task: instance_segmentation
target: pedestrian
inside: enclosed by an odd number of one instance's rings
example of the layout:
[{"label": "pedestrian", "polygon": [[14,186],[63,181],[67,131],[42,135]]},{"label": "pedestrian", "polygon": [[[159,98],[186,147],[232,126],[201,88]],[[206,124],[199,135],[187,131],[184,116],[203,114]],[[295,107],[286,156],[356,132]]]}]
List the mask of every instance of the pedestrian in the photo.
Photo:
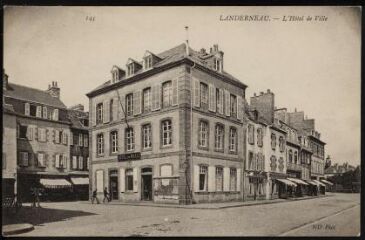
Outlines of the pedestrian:
[{"label": "pedestrian", "polygon": [[108,203],[109,202],[110,202],[109,194],[106,186],[104,189],[104,195],[103,202],[104,204],[106,199]]},{"label": "pedestrian", "polygon": [[92,203],[93,205],[95,198],[96,200],[97,204],[100,204],[99,199],[97,197],[97,189],[95,189],[92,194]]},{"label": "pedestrian", "polygon": [[33,188],[32,189],[33,201],[32,207],[41,207],[40,204],[40,193],[39,188],[35,188],[37,187]]}]

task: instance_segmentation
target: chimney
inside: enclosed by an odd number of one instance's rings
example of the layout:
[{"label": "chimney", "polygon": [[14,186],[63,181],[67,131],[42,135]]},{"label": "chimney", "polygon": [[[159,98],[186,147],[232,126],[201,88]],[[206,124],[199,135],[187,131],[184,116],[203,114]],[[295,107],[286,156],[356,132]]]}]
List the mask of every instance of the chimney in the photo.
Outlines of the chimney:
[{"label": "chimney", "polygon": [[264,94],[264,92],[260,92],[260,94],[258,97],[255,93],[254,95],[255,96],[250,98],[250,105],[259,112],[259,115],[263,117],[267,122],[272,123],[274,122],[274,114],[275,108],[274,95],[272,92],[269,94]]},{"label": "chimney", "polygon": [[256,93],[254,93],[254,97],[256,97]]},{"label": "chimney", "polygon": [[260,96],[264,94],[264,92],[260,92]]},{"label": "chimney", "polygon": [[8,75],[6,74],[4,68],[3,71],[3,90],[7,90],[8,86]]},{"label": "chimney", "polygon": [[201,48],[200,52],[203,56],[204,55],[206,54],[206,49],[205,48]]},{"label": "chimney", "polygon": [[271,93],[270,89],[267,89],[267,93]]},{"label": "chimney", "polygon": [[214,52],[218,52],[218,44],[214,44],[213,46],[213,50]]},{"label": "chimney", "polygon": [[297,108],[295,108],[295,112],[297,112]]},{"label": "chimney", "polygon": [[84,111],[84,106],[82,104],[79,104],[69,107],[70,110]]},{"label": "chimney", "polygon": [[52,81],[52,83],[48,85],[48,88],[46,92],[47,92],[53,97],[60,99],[60,88],[59,88],[57,83],[56,81]]}]

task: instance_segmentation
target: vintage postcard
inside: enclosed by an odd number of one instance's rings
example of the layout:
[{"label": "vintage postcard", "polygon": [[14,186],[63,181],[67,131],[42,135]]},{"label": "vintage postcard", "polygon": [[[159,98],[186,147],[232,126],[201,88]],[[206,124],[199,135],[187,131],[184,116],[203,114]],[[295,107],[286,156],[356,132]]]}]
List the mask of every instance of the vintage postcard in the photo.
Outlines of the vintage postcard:
[{"label": "vintage postcard", "polygon": [[4,6],[4,27],[2,174],[2,236],[110,236],[220,236],[360,236],[360,195],[361,47],[362,7],[346,6],[174,7],[87,7],[46,6]]}]

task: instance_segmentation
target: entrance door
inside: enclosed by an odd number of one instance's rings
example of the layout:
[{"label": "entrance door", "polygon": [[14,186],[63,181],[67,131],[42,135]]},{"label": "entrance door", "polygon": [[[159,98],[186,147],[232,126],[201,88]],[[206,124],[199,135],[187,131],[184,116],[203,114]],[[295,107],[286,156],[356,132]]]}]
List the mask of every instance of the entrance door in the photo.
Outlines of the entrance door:
[{"label": "entrance door", "polygon": [[109,174],[109,189],[110,199],[113,200],[118,200],[118,171],[116,170],[111,170]]},{"label": "entrance door", "polygon": [[150,201],[153,199],[152,190],[152,168],[143,168],[142,171],[141,175],[142,181],[142,190],[141,195],[142,193],[141,199],[146,201]]}]

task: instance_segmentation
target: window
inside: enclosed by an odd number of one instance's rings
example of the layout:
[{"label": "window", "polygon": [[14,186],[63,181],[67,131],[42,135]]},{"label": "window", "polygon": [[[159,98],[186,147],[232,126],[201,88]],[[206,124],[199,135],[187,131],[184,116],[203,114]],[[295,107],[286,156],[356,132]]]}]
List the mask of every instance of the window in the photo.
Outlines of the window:
[{"label": "window", "polygon": [[81,170],[83,169],[83,157],[81,156],[79,156],[78,163],[78,169]]},{"label": "window", "polygon": [[254,126],[251,124],[248,125],[248,130],[247,139],[249,144],[253,145],[254,143]]},{"label": "window", "polygon": [[280,152],[284,152],[285,150],[285,141],[283,136],[280,136],[279,139],[279,144]]},{"label": "window", "polygon": [[19,125],[18,126],[18,130],[19,134],[18,132],[19,136],[18,134],[19,138],[21,138],[26,139],[27,137],[27,126]]},{"label": "window", "polygon": [[293,154],[292,150],[289,150],[289,163],[292,163],[293,161]]},{"label": "window", "polygon": [[42,153],[38,153],[37,156],[37,163],[38,167],[43,167],[44,165],[44,155],[46,154]]},{"label": "window", "polygon": [[147,112],[151,111],[151,88],[147,88],[143,90],[143,112]]},{"label": "window", "polygon": [[129,191],[133,191],[133,170],[131,169],[127,169],[126,172],[126,190]]},{"label": "window", "polygon": [[90,169],[89,168],[89,163],[90,165],[89,161],[90,161],[88,156],[86,163],[86,170]]},{"label": "window", "polygon": [[55,130],[55,143],[60,143],[61,141],[60,135],[60,131],[59,130]]},{"label": "window", "polygon": [[114,121],[116,119],[113,119],[113,112],[114,108],[113,110],[114,103],[113,99],[111,99],[109,105],[109,115],[110,121]]},{"label": "window", "polygon": [[111,153],[117,153],[118,151],[118,133],[117,131],[113,131],[110,133]]},{"label": "window", "polygon": [[257,145],[260,147],[264,146],[263,145],[263,132],[262,128],[257,128]]},{"label": "window", "polygon": [[41,118],[42,116],[42,107],[41,106],[37,106],[36,109],[36,117],[37,117]]},{"label": "window", "polygon": [[149,124],[145,124],[147,125],[143,125],[142,130],[142,143],[143,149],[148,149],[152,148],[152,132],[151,125]]},{"label": "window", "polygon": [[30,114],[30,104],[29,103],[25,103],[25,115],[29,116]]},{"label": "window", "polygon": [[22,166],[28,166],[29,164],[29,156],[28,152],[20,152],[20,160],[19,165]]},{"label": "window", "polygon": [[248,161],[248,168],[249,170],[253,170],[254,155],[254,153],[253,152],[249,152]]},{"label": "window", "polygon": [[73,143],[75,146],[79,145],[79,136],[77,134],[73,134],[72,138],[73,136]]},{"label": "window", "polygon": [[135,68],[134,64],[132,63],[127,66],[127,70],[128,76],[130,76],[134,74]]},{"label": "window", "polygon": [[223,151],[224,143],[224,127],[222,125],[218,124],[217,124],[215,128],[215,149],[221,151]]},{"label": "window", "polygon": [[216,167],[216,189],[217,193],[219,191],[223,191],[223,168],[221,167]]},{"label": "window", "polygon": [[84,147],[88,147],[88,135],[84,134]]},{"label": "window", "polygon": [[79,146],[83,146],[83,136],[80,132],[79,137],[79,142],[78,140]]},{"label": "window", "polygon": [[37,116],[37,106],[33,105],[30,105],[29,110],[30,108],[30,116],[35,116],[33,117]]},{"label": "window", "polygon": [[53,111],[53,115],[52,119],[56,121],[60,120],[59,119],[59,110],[58,109],[54,109]]},{"label": "window", "polygon": [[296,150],[294,153],[294,163],[297,164],[298,164],[298,154]]},{"label": "window", "polygon": [[229,136],[229,149],[230,151],[235,153],[236,151],[237,153],[237,131],[236,129],[231,127],[230,129]]},{"label": "window", "polygon": [[208,123],[205,121],[200,121],[199,126],[199,146],[202,147],[208,147],[208,138],[209,130]]},{"label": "window", "polygon": [[205,109],[206,108],[208,108],[208,85],[204,83],[201,82],[200,85],[200,97],[201,107]]},{"label": "window", "polygon": [[216,58],[214,60],[213,66],[214,70],[219,71],[221,71],[221,60],[220,60]]},{"label": "window", "polygon": [[43,106],[43,118],[47,119],[47,107]]},{"label": "window", "polygon": [[200,166],[199,173],[199,190],[202,191],[206,191],[207,189],[207,166]]},{"label": "window", "polygon": [[134,149],[134,133],[133,128],[130,127],[125,130],[125,136],[126,150],[129,151],[133,151]]},{"label": "window", "polygon": [[236,96],[231,94],[230,96],[230,100],[231,116],[233,117],[237,117],[237,98]]},{"label": "window", "polygon": [[149,56],[145,58],[145,69],[153,68],[152,67],[152,56]]},{"label": "window", "polygon": [[127,95],[126,98],[126,110],[127,112],[126,111],[127,116],[132,116],[133,114],[133,94],[131,93]]},{"label": "window", "polygon": [[103,134],[98,134],[97,137],[97,155],[99,155],[99,156],[104,154],[104,139]]},{"label": "window", "polygon": [[38,141],[42,142],[46,142],[46,129],[42,128],[38,128]]},{"label": "window", "polygon": [[63,155],[61,155],[57,154],[56,157],[56,168],[58,168],[62,169],[67,167],[67,156]]},{"label": "window", "polygon": [[170,81],[163,83],[162,88],[162,96],[163,108],[171,106],[172,102],[172,82]]},{"label": "window", "polygon": [[172,129],[171,120],[165,120],[163,121],[162,122],[162,146],[168,146],[172,144]]},{"label": "window", "polygon": [[239,189],[237,189],[237,169],[235,168],[230,168],[230,191],[239,191]]},{"label": "window", "polygon": [[77,156],[72,156],[72,169],[77,169]]},{"label": "window", "polygon": [[271,144],[272,150],[275,150],[276,148],[276,136],[273,132],[271,135]]},{"label": "window", "polygon": [[103,103],[99,103],[98,105],[97,103],[96,110],[96,124],[99,124],[103,122]]},{"label": "window", "polygon": [[68,142],[67,143],[68,139],[68,136],[66,132],[62,131],[62,144],[67,144]]}]

